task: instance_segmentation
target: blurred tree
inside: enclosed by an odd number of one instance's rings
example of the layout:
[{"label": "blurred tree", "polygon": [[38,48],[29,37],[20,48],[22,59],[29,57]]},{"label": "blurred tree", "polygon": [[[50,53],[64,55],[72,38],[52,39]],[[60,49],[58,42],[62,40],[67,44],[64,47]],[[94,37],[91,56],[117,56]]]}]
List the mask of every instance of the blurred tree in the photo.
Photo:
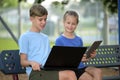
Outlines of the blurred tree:
[{"label": "blurred tree", "polygon": [[118,0],[83,0],[80,2],[89,2],[93,3],[98,1],[102,3],[102,5],[101,5],[103,8],[103,13],[104,15],[103,20],[103,24],[102,33],[101,31],[103,39],[103,44],[109,44],[109,31],[110,29],[108,25],[108,21],[109,15],[117,15],[118,13]]},{"label": "blurred tree", "polygon": [[118,13],[118,0],[101,0],[103,4],[104,17],[103,20],[103,27],[102,31],[103,37],[103,44],[109,44],[109,29],[110,31],[108,24],[108,18],[109,14],[115,15],[114,14]]},{"label": "blurred tree", "polygon": [[0,3],[0,8],[4,8],[11,7],[17,7],[18,3],[17,4],[18,0],[1,0]]},{"label": "blurred tree", "polygon": [[102,0],[103,6],[104,4],[104,9],[105,9],[111,13],[113,14],[118,12],[118,0]]},{"label": "blurred tree", "polygon": [[60,21],[62,16],[61,12],[62,14],[64,10],[64,7],[68,4],[70,0],[61,0],[63,1],[55,0],[57,1],[53,1],[51,5],[51,8],[52,12],[55,12],[51,14],[58,16],[56,17],[58,17],[57,21],[56,25],[57,24],[56,30],[58,31],[56,31],[58,35],[59,34],[61,33],[60,29],[61,31],[60,26]]},{"label": "blurred tree", "polygon": [[35,3],[40,3],[44,1],[45,0],[35,0],[34,4]]},{"label": "blurred tree", "polygon": [[25,0],[1,0],[0,3],[0,8],[4,8],[17,7],[18,6],[18,2],[19,3],[22,1],[27,1]]}]

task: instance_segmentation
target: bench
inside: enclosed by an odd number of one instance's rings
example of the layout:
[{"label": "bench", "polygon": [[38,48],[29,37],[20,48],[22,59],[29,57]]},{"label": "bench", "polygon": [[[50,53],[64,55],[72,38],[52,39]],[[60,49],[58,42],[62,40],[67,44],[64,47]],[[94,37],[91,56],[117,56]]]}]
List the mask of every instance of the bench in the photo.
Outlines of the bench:
[{"label": "bench", "polygon": [[[114,67],[118,67],[119,72],[120,70],[120,46],[118,45],[104,45],[100,46],[96,51],[97,51],[97,54],[95,58],[90,60],[90,61],[83,63],[87,66],[93,66],[101,68]],[[12,74],[13,78],[13,80],[19,80],[18,74],[25,74],[25,68],[20,65],[20,63],[19,50],[3,50],[0,55],[0,70],[5,74]],[[116,76],[109,76],[103,77],[103,80],[120,80],[120,75]]]},{"label": "bench", "polygon": [[113,67],[117,67],[117,68],[119,71],[119,75],[117,76],[107,76],[103,77],[103,80],[120,80],[120,46],[118,45],[101,45],[103,46],[98,46],[100,47],[96,50],[97,52],[97,53],[96,57],[87,62],[83,63],[87,66],[94,66],[100,68],[106,68]]},{"label": "bench", "polygon": [[3,73],[7,75],[8,74],[12,74],[13,80],[19,80],[18,74],[25,74],[26,72],[25,73],[25,68],[20,65],[20,61],[19,50],[3,50],[0,55],[0,69]]}]

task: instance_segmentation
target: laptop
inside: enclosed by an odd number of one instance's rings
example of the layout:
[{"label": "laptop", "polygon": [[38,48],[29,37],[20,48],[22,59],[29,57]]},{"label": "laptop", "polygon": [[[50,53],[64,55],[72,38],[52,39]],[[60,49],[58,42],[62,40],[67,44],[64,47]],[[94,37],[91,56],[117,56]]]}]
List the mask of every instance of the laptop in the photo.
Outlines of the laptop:
[{"label": "laptop", "polygon": [[86,51],[87,56],[85,57],[90,58],[90,53],[91,55],[92,51],[96,50],[100,45],[102,42],[101,40],[97,41],[94,41],[93,43]]},{"label": "laptop", "polygon": [[48,57],[48,58],[43,68],[41,69],[48,70],[63,70],[68,69],[66,70],[71,69],[77,69],[79,65],[79,63],[80,63],[84,53],[85,53],[85,52],[87,48],[88,47],[74,47],[60,46],[53,46],[49,56]]}]

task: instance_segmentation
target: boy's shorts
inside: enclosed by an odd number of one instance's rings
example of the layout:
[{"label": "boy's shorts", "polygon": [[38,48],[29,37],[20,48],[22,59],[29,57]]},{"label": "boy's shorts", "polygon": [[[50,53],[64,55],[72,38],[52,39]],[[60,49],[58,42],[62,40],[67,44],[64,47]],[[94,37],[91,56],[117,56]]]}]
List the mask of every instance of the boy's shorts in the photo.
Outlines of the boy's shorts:
[{"label": "boy's shorts", "polygon": [[46,70],[48,71],[43,70],[39,71],[34,71],[32,70],[29,77],[29,80],[59,80],[59,77],[58,72],[60,71],[53,71],[55,70],[51,71]]}]

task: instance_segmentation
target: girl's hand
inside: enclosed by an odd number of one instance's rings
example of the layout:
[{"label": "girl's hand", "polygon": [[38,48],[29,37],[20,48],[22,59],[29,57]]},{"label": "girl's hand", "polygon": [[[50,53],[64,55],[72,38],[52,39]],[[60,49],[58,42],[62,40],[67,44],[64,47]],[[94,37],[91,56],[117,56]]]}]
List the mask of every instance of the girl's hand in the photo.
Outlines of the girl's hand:
[{"label": "girl's hand", "polygon": [[96,55],[96,50],[95,50],[90,54],[90,58],[94,58]]},{"label": "girl's hand", "polygon": [[89,59],[86,58],[86,54],[84,54],[81,61],[85,62],[89,60]]},{"label": "girl's hand", "polygon": [[96,51],[95,50],[90,54],[90,58],[87,58],[86,54],[84,54],[81,61],[85,62],[92,58],[94,58],[96,55]]}]

